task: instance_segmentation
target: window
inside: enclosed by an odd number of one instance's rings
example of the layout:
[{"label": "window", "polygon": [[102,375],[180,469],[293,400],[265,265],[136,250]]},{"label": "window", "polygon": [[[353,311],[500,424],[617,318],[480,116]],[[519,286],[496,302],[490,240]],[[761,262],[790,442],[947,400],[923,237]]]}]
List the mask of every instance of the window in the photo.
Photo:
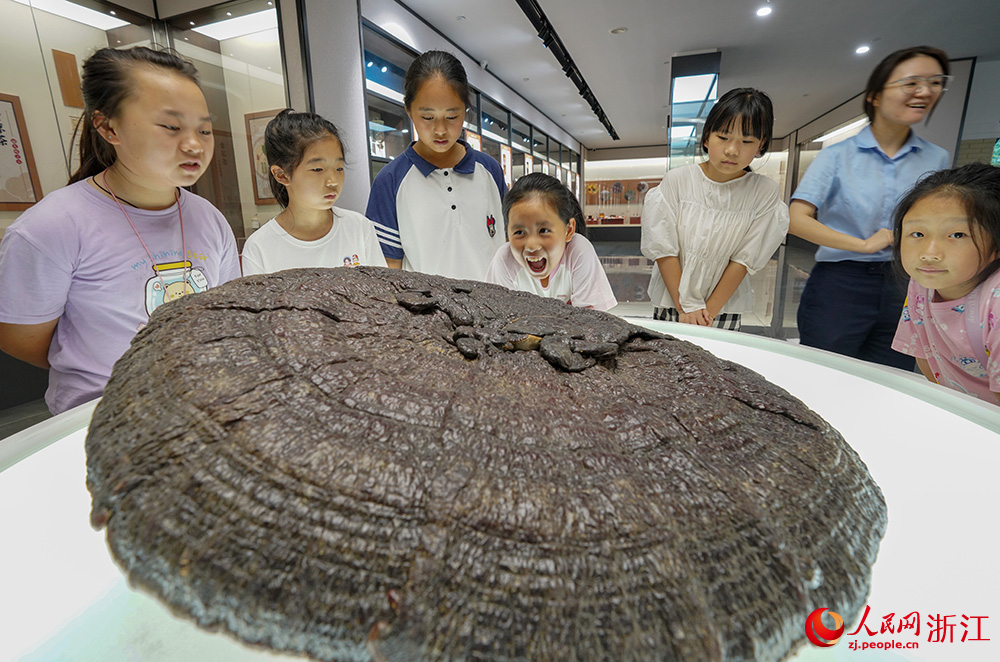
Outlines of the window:
[{"label": "window", "polygon": [[251,0],[222,4],[169,19],[168,32],[172,46],[184,57],[192,61],[198,69],[204,91],[214,119],[215,155],[208,171],[191,189],[212,202],[227,218],[241,246],[244,237],[281,210],[273,198],[268,180],[268,166],[263,147],[263,131],[268,119],[287,106],[283,61],[275,3],[264,0]]},{"label": "window", "polygon": [[700,133],[708,114],[718,98],[718,82],[721,65],[721,52],[712,52],[694,55],[674,57],[671,62],[671,91],[668,168],[674,168],[694,162],[702,154],[699,145]]},{"label": "window", "polygon": [[410,121],[404,106],[404,84],[405,74],[416,54],[365,23],[362,30],[369,137],[368,153],[370,158],[372,179],[392,160],[401,155],[415,137]]},{"label": "window", "polygon": [[489,139],[499,144],[509,144],[509,115],[508,111],[489,99],[481,96],[481,101],[482,109],[481,113],[482,123],[482,133],[484,140]]},{"label": "window", "polygon": [[402,107],[375,95],[368,95],[369,152],[372,157],[379,157],[390,160],[404,152],[412,138],[410,121]]},{"label": "window", "polygon": [[[4,60],[2,93],[16,99],[24,118],[24,126],[19,127],[19,142],[31,159],[25,159],[18,178],[26,182],[18,192],[8,181],[5,200],[20,208],[0,211],[0,232],[22,213],[23,208],[40,200],[42,196],[66,185],[71,173],[79,167],[78,151],[72,137],[83,108],[83,101],[79,91],[80,69],[87,57],[99,48],[108,47],[150,46],[154,42],[151,19],[111,5],[95,1],[84,6],[67,2],[60,10],[46,11],[25,1],[0,0],[6,38],[0,44]],[[5,134],[8,139],[13,135],[9,129]]]}]

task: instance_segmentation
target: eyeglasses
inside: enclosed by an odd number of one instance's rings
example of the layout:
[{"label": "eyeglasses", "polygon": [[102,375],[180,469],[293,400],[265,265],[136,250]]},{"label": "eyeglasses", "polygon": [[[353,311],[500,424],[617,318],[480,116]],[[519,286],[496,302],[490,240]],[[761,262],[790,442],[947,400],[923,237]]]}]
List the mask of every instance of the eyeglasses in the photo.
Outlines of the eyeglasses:
[{"label": "eyeglasses", "polygon": [[925,78],[918,76],[912,76],[897,80],[886,84],[885,87],[897,87],[907,94],[916,94],[920,88],[925,88],[934,93],[942,93],[947,91],[949,85],[954,77],[949,75],[940,75],[929,78]]}]

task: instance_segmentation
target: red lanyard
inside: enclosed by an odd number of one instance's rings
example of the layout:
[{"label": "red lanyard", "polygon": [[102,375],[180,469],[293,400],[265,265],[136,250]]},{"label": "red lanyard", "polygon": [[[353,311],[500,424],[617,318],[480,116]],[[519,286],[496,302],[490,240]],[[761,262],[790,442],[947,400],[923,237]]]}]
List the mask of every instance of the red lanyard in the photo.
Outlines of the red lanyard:
[{"label": "red lanyard", "polygon": [[[102,180],[108,192],[117,204],[129,223],[150,259],[150,264],[157,276],[163,289],[164,303],[166,300],[167,290],[166,285],[160,273],[156,268],[156,264],[152,254],[143,240],[139,232],[120,201],[106,181],[106,169],[102,174]],[[189,273],[184,230],[183,223],[183,215],[179,199],[179,191],[175,190],[175,200],[177,205],[182,239],[182,261],[184,265],[182,273],[183,277],[183,290],[181,296],[188,294],[189,283],[188,282],[188,273]]]}]

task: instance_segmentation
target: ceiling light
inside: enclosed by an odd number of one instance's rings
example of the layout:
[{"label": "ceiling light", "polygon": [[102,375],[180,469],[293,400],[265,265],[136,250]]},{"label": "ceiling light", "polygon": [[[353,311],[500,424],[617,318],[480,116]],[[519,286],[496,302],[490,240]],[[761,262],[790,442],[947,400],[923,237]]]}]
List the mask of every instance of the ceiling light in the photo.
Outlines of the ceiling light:
[{"label": "ceiling light", "polygon": [[384,65],[381,69],[382,74],[387,72],[387,67],[385,66]]},{"label": "ceiling light", "polygon": [[868,123],[868,118],[863,118],[854,122],[817,138],[813,142],[823,142],[847,132],[861,127]]},{"label": "ceiling light", "polygon": [[194,28],[195,31],[219,41],[240,37],[268,30],[276,30],[278,26],[276,10],[271,9],[224,20]]},{"label": "ceiling light", "polygon": [[15,0],[21,4],[80,23],[102,30],[108,30],[129,25],[129,23],[120,19],[111,17],[101,12],[95,11],[64,0],[30,0]]},{"label": "ceiling light", "polygon": [[628,28],[624,26],[616,27],[610,30],[610,34],[617,35],[626,33],[628,30]]},{"label": "ceiling light", "polygon": [[857,53],[855,54],[864,54],[870,51],[870,47],[867,45],[862,45],[857,48],[855,52]]},{"label": "ceiling light", "polygon": [[368,61],[366,66],[369,67],[373,66],[373,62],[372,61]]},{"label": "ceiling light", "polygon": [[759,8],[756,12],[756,16],[763,17],[769,15],[772,11],[771,7],[766,6]]}]

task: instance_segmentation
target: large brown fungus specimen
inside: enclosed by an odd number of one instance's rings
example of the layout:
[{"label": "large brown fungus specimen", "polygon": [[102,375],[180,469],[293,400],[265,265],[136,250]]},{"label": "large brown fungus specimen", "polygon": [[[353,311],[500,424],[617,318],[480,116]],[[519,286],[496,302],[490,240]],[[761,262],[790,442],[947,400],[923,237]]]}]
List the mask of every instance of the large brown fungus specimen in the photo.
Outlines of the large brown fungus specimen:
[{"label": "large brown fungus specimen", "polygon": [[587,660],[780,660],[804,638],[804,619],[816,607],[829,607],[850,621],[863,605],[886,516],[883,497],[858,456],[837,432],[799,401],[747,369],[613,317],[489,285],[380,269],[297,270],[241,280],[160,308],[115,368],[86,440],[94,526],[106,526],[111,552],[132,579],[205,628],[223,628],[242,640],[327,660],[529,660],[533,662]]}]

